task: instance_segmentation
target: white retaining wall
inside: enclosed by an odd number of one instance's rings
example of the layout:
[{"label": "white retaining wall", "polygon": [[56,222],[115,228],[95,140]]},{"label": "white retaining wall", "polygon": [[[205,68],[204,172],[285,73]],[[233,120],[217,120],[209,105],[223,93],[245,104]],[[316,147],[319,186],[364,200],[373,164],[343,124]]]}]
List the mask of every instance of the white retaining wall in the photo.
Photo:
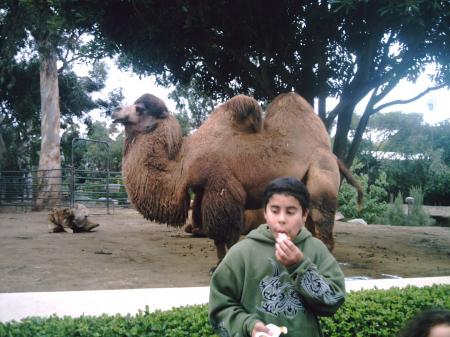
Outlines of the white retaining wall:
[{"label": "white retaining wall", "polygon": [[[174,307],[208,303],[209,287],[188,287],[186,288],[163,288],[141,289],[106,290],[78,291],[48,292],[0,293],[0,321],[5,322],[13,320],[17,321],[25,317],[34,316],[46,317],[54,314],[60,317],[65,316],[78,317],[82,315],[89,316],[98,316],[104,314],[112,315],[117,314],[125,315],[129,314],[133,315],[148,306],[149,311],[162,310],[168,310]],[[355,291],[365,289],[387,289],[393,287],[401,288],[408,285],[419,286],[429,286],[435,284],[450,284],[450,276],[445,277],[416,278],[394,279],[354,280],[346,281],[346,291]]]}]

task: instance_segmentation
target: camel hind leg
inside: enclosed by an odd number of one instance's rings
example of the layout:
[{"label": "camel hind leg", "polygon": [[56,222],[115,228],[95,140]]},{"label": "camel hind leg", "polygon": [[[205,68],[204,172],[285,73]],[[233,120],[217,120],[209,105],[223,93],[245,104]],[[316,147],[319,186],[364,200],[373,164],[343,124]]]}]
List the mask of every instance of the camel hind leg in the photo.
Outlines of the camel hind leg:
[{"label": "camel hind leg", "polygon": [[186,231],[191,233],[195,237],[206,237],[207,235],[203,227],[201,213],[202,215],[201,206],[203,195],[203,191],[197,191],[195,194],[194,199],[192,203],[192,207],[191,211],[192,213],[190,231],[186,230]]},{"label": "camel hind leg", "polygon": [[308,227],[308,221],[310,227],[314,229],[314,235],[322,241],[327,247],[331,251],[333,251],[335,243],[334,242],[334,235],[333,231],[334,227],[334,216],[336,209],[336,201],[328,198],[323,198],[319,200],[311,200],[310,214],[308,218],[310,217],[307,222],[307,228],[311,231]]}]

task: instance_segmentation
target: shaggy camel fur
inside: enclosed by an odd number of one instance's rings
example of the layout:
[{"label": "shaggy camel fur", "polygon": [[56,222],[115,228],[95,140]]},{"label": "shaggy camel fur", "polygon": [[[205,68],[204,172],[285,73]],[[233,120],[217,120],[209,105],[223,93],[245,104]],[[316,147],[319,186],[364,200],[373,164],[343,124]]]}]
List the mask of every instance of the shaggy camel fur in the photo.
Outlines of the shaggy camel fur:
[{"label": "shaggy camel fur", "polygon": [[187,217],[190,199],[188,193],[190,188],[195,194],[193,212],[194,227],[203,229],[210,239],[214,240],[219,261],[223,258],[228,248],[238,241],[243,225],[244,209],[260,209],[263,190],[268,182],[279,176],[294,176],[305,181],[311,195],[311,206],[308,228],[332,250],[334,245],[333,230],[337,196],[340,183],[339,162],[331,151],[329,137],[323,124],[310,105],[300,96],[294,93],[288,93],[277,96],[269,106],[263,121],[260,105],[254,99],[240,94],[218,106],[196,132],[183,139],[178,121],[168,110],[163,101],[152,95],[146,93],[129,106],[117,108],[112,115],[113,122],[124,124],[126,137],[124,145],[122,168],[128,195],[135,207],[147,219],[172,225],[183,225]]},{"label": "shaggy camel fur", "polygon": [[65,232],[65,229],[68,228],[72,229],[73,233],[86,232],[91,230],[99,226],[99,224],[91,222],[88,218],[89,212],[85,205],[79,204],[75,204],[73,208],[53,208],[52,210],[48,215],[49,224],[48,225],[48,229],[49,233],[61,232]]}]

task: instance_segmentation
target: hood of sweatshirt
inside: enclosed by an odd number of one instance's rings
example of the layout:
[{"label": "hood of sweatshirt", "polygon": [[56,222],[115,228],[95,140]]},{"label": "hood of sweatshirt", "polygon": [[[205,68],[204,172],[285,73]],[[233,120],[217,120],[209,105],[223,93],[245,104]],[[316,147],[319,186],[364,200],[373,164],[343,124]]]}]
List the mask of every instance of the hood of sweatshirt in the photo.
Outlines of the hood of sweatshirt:
[{"label": "hood of sweatshirt", "polygon": [[[275,244],[275,239],[267,224],[263,224],[256,228],[257,229],[251,231],[246,237],[254,240],[268,243],[273,244]],[[297,245],[304,241],[308,238],[312,236],[312,235],[305,226],[304,228],[302,228],[299,234],[293,239],[293,243]]]}]

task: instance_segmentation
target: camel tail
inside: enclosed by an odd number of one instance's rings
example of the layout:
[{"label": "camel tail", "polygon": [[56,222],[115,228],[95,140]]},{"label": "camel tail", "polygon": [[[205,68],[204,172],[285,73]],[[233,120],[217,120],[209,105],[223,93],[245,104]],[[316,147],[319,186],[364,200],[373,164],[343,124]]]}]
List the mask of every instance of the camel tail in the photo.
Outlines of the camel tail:
[{"label": "camel tail", "polygon": [[357,200],[358,210],[362,210],[363,196],[363,190],[361,185],[360,184],[354,177],[350,171],[345,165],[338,157],[337,159],[339,169],[341,173],[347,180],[357,191],[358,197],[357,195]]}]

